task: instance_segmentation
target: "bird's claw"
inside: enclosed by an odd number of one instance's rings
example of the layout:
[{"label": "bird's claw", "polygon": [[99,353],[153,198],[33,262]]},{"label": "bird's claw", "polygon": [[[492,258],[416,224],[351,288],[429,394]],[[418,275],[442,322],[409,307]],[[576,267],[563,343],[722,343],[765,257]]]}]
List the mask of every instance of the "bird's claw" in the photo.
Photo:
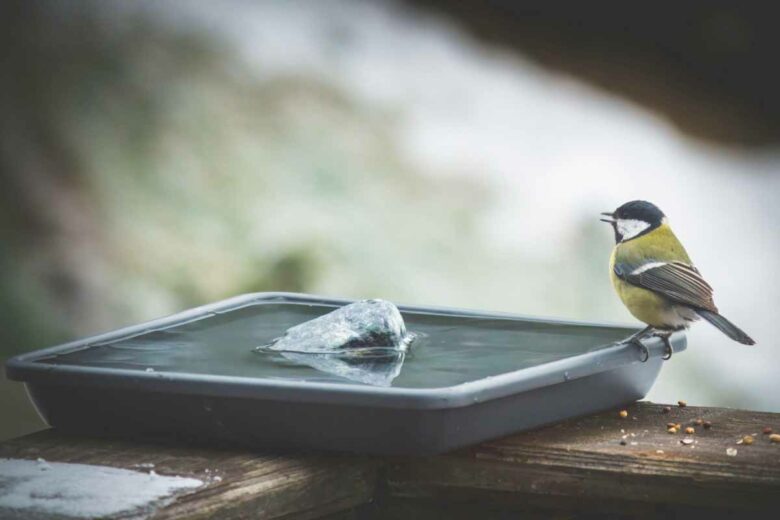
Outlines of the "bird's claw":
[{"label": "bird's claw", "polygon": [[648,334],[653,329],[649,326],[644,329],[633,334],[619,343],[619,344],[624,345],[630,344],[634,345],[639,348],[640,354],[640,361],[644,363],[648,361],[650,356],[648,348],[642,343],[641,339],[648,335]]},{"label": "bird's claw", "polygon": [[661,359],[666,360],[670,360],[674,352],[670,339],[671,333],[656,333],[655,336],[659,337],[663,342],[665,346],[665,352]]},{"label": "bird's claw", "polygon": [[648,337],[657,337],[662,340],[665,346],[665,352],[661,359],[666,360],[670,360],[674,352],[670,338],[674,331],[658,330],[649,326],[638,332],[619,342],[618,344],[623,345],[632,344],[638,347],[640,351],[640,362],[648,362],[650,355],[648,348],[642,343],[641,339]]},{"label": "bird's claw", "polygon": [[640,360],[643,364],[648,361],[650,356],[649,350],[641,341],[638,337],[637,338],[633,338],[630,342],[638,347],[640,351]]}]

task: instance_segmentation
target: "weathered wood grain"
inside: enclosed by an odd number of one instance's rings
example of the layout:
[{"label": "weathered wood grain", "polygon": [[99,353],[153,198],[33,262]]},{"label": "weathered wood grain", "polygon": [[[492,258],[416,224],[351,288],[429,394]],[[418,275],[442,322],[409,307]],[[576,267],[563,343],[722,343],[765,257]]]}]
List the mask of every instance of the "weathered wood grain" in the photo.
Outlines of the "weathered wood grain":
[{"label": "weathered wood grain", "polygon": [[[613,513],[629,518],[694,517],[705,513],[712,517],[762,511],[772,514],[780,508],[780,444],[771,444],[761,430],[768,425],[780,432],[780,414],[675,406],[665,414],[662,406],[640,402],[628,408],[628,418],[620,419],[617,410],[550,426],[441,456],[417,458],[371,458],[341,455],[262,453],[244,449],[204,447],[67,436],[50,430],[0,444],[0,457],[35,459],[105,465],[147,471],[150,463],[159,474],[190,476],[206,481],[207,485],[157,510],[154,519],[193,518],[318,518],[346,519],[435,518],[514,518],[520,512],[527,518],[578,518],[584,513]],[[668,421],[697,429],[695,435],[667,434]],[[737,440],[749,433],[756,439],[752,445],[737,445]],[[711,430],[692,424],[697,417],[712,422]],[[737,449],[737,456],[726,455],[729,448]],[[683,438],[693,439],[692,445],[681,444]]]},{"label": "weathered wood grain", "polygon": [[[660,405],[639,403],[628,408],[629,416],[622,420],[616,411],[567,422],[488,443],[445,456],[393,462],[387,470],[388,492],[391,496],[448,500],[478,500],[525,505],[532,503],[580,506],[578,502],[597,500],[607,509],[636,510],[636,504],[668,504],[740,510],[771,509],[780,507],[780,445],[770,443],[762,428],[769,425],[780,431],[780,415],[733,410],[674,406],[666,415]],[[695,435],[668,434],[666,422],[680,423],[683,427],[694,425]],[[744,434],[753,434],[755,441],[751,446],[735,444]],[[710,430],[692,424],[698,417],[713,422]],[[727,456],[727,448],[737,449],[737,456]],[[683,445],[681,439],[692,438],[693,444]]]}]

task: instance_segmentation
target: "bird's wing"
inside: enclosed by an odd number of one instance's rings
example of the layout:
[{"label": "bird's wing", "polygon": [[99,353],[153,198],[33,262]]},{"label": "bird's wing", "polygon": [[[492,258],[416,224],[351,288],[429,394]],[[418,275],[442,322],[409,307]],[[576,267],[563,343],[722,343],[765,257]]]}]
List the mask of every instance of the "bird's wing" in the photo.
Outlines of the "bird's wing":
[{"label": "bird's wing", "polygon": [[650,262],[638,267],[632,267],[625,264],[615,266],[615,272],[617,276],[630,284],[656,292],[678,303],[714,312],[718,312],[713,300],[713,291],[711,286],[704,280],[699,272],[694,266],[679,262]]}]

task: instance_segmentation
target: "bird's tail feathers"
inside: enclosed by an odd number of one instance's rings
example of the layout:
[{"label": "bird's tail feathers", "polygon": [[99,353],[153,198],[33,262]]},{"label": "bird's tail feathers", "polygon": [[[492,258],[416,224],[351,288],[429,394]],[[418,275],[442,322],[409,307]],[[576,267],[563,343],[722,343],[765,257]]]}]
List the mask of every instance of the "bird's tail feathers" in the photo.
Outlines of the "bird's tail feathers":
[{"label": "bird's tail feathers", "polygon": [[747,345],[754,345],[755,341],[751,338],[743,331],[724,317],[717,313],[701,309],[696,309],[697,314],[706,320],[725,334],[730,338],[740,343]]}]

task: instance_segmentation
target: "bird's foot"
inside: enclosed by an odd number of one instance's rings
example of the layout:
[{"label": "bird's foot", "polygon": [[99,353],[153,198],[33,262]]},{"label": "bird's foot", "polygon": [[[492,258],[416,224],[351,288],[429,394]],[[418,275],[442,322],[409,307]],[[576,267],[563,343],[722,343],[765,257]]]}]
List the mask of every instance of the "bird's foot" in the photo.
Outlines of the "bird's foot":
[{"label": "bird's foot", "polygon": [[655,331],[652,336],[660,338],[663,342],[665,346],[665,352],[661,359],[665,360],[670,360],[674,352],[673,349],[670,338],[674,331]]},{"label": "bird's foot", "polygon": [[649,357],[649,349],[640,341],[654,330],[649,326],[616,343],[619,345],[631,344],[637,346],[640,351],[640,361],[644,363],[648,361]]},{"label": "bird's foot", "polygon": [[643,363],[647,362],[649,358],[649,351],[647,347],[642,343],[640,338],[638,336],[637,338],[633,338],[630,342],[638,347],[640,351],[640,361]]}]

